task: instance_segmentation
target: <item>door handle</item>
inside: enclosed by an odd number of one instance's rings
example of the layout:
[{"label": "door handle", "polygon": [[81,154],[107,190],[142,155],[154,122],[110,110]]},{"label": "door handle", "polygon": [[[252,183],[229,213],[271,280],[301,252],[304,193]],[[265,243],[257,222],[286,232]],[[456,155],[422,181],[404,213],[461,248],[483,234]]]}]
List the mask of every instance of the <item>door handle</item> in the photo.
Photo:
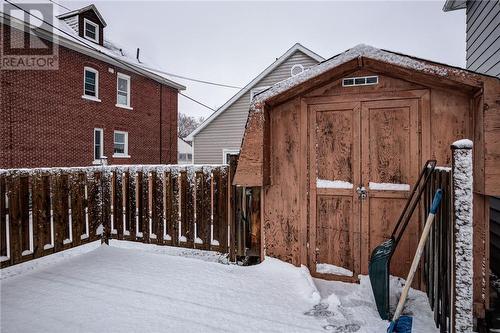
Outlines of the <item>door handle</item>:
[{"label": "door handle", "polygon": [[357,187],[356,192],[358,193],[358,197],[363,200],[367,198],[368,194],[367,190],[366,189],[363,185],[359,185],[361,186]]}]

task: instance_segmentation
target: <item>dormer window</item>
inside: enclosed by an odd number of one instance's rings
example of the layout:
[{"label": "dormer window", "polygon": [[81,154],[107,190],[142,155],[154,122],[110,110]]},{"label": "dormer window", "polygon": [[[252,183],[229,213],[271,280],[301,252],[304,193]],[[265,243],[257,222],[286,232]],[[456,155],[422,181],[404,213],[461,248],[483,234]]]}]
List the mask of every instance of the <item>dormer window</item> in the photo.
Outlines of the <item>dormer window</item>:
[{"label": "dormer window", "polygon": [[99,25],[85,18],[84,19],[84,37],[97,43],[99,43]]}]

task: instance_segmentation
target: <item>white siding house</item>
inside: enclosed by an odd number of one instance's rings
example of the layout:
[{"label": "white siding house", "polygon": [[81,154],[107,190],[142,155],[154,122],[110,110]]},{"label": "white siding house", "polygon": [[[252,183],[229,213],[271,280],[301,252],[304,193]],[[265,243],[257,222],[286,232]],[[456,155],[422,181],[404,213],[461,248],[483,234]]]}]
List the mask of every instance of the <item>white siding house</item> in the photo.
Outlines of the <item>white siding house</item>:
[{"label": "white siding house", "polygon": [[180,138],[178,138],[178,164],[191,164],[193,163],[192,156],[192,147],[191,145]]},{"label": "white siding house", "polygon": [[500,77],[500,1],[496,0],[478,1],[454,0],[449,0],[445,2],[443,10],[448,11],[462,9],[466,9],[466,61],[467,69],[492,76]]},{"label": "white siding house", "polygon": [[293,46],[230,99],[185,139],[192,142],[194,163],[199,164],[213,164],[226,163],[227,154],[238,154],[245,128],[251,99],[254,94],[266,89],[274,84],[315,65],[325,59],[298,43]]}]

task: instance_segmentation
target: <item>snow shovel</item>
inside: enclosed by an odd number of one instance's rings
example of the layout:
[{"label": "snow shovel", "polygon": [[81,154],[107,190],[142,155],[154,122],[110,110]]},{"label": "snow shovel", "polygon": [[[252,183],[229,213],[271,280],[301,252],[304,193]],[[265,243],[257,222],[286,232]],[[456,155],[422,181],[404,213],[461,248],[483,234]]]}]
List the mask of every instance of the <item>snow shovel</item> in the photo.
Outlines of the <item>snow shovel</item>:
[{"label": "snow shovel", "polygon": [[390,239],[379,245],[372,252],[369,264],[369,276],[378,312],[381,318],[388,321],[390,317],[389,310],[389,280],[390,274],[389,269],[392,256],[410,220],[414,210],[417,205],[429,179],[436,165],[436,160],[428,160],[424,166],[408,200],[391,235]]},{"label": "snow shovel", "polygon": [[389,333],[411,333],[412,321],[412,317],[408,316],[401,316],[402,311],[410,288],[416,271],[418,267],[430,230],[432,224],[442,198],[442,190],[438,189],[435,194],[421,237],[409,272],[396,309],[392,320],[387,331]]}]

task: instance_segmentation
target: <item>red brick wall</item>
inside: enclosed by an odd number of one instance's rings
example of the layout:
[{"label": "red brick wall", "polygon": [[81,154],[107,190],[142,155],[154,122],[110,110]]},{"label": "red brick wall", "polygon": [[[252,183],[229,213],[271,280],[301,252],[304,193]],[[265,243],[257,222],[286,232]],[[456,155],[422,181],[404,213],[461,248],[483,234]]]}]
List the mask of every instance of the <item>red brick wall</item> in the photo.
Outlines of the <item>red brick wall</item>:
[{"label": "red brick wall", "polygon": [[[177,163],[177,91],[167,86],[162,86],[157,82],[63,47],[59,47],[59,70],[0,70],[0,168],[67,166],[87,166],[93,163],[93,128],[104,128],[104,155],[108,157],[109,164],[144,164]],[[90,101],[82,98],[84,66],[89,66],[99,71],[99,97],[102,102]],[[117,71],[131,76],[131,102],[132,110],[116,107],[116,89]],[[128,131],[130,158],[113,158],[113,130]],[[160,89],[162,89],[162,100],[160,103]],[[162,105],[162,115],[160,118],[160,105]],[[110,73],[108,69],[114,69],[114,73]],[[160,123],[162,130],[160,135]]]}]

